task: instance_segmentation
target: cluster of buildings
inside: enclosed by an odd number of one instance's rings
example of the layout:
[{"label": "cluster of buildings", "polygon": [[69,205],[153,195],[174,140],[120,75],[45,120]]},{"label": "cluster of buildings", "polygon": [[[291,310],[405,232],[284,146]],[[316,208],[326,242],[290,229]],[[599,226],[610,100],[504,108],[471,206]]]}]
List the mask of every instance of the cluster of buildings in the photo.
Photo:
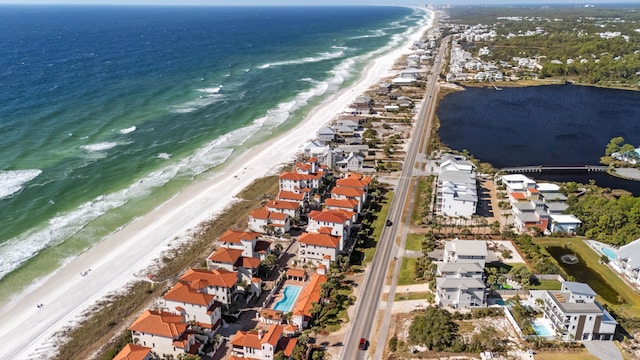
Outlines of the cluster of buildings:
[{"label": "cluster of buildings", "polygon": [[484,280],[484,270],[487,253],[486,242],[481,240],[462,240],[456,239],[445,243],[443,258],[442,262],[437,262],[437,271],[435,303],[441,306],[447,306],[456,309],[468,309],[482,307],[486,307],[487,289]]},{"label": "cluster of buildings", "polygon": [[559,185],[548,183],[537,183],[533,180],[521,174],[509,174],[500,176],[498,181],[505,187],[511,208],[515,229],[520,232],[526,232],[536,228],[541,232],[547,234],[559,232],[574,233],[581,223],[579,219],[573,215],[565,213],[569,206],[566,202],[567,197],[561,193]]},{"label": "cluster of buildings", "polygon": [[476,212],[478,201],[477,181],[475,171],[475,166],[463,157],[450,154],[446,154],[441,157],[437,185],[435,207],[435,213],[444,216],[450,216],[470,218]]},{"label": "cluster of buildings", "polygon": [[[256,316],[262,327],[256,331],[239,331],[230,338],[232,358],[272,359],[275,354],[282,351],[289,356],[297,341],[294,336],[308,325],[313,304],[320,300],[321,286],[326,280],[325,271],[345,248],[352,227],[364,207],[372,178],[358,173],[350,173],[334,182],[327,179],[327,165],[320,165],[318,158],[311,157],[296,164],[293,170],[279,175],[279,192],[275,199],[266,202],[264,206],[251,212],[248,218],[247,230],[228,230],[217,239],[217,249],[206,259],[207,269],[187,269],[179,279],[157,302],[153,309],[146,310],[129,326],[134,344],[125,347],[116,359],[127,359],[134,353],[146,356],[177,356],[181,354],[199,354],[212,356],[223,341],[218,333],[223,323],[222,314],[234,315],[240,312],[240,306],[263,293],[263,281],[258,275],[261,264],[272,252],[272,239],[289,233],[292,225],[301,223],[301,218],[307,218],[306,230],[297,238],[298,246],[297,261],[301,264],[310,264],[318,270],[310,275],[305,270],[293,269],[283,270],[280,279],[268,295],[264,305],[273,305],[276,299],[282,297],[281,284],[294,284],[302,289],[287,310],[263,307]],[[288,322],[283,321],[283,313],[292,313]]]},{"label": "cluster of buildings", "polygon": [[[538,298],[543,300],[541,307],[543,318],[542,323],[549,328],[547,334],[537,328],[538,335],[553,338],[559,336],[565,340],[577,340],[581,341],[598,340],[613,340],[617,324],[616,320],[610,315],[604,307],[595,300],[596,294],[587,284],[575,282],[562,281],[561,290],[531,291],[532,298]],[[466,310],[487,306],[487,299],[488,291],[484,280],[485,274],[484,270],[487,253],[486,241],[477,240],[463,240],[455,239],[445,243],[443,260],[436,263],[436,286],[435,301],[437,305]],[[621,254],[638,250],[640,239],[628,249],[621,248]],[[631,266],[634,260],[626,257],[625,262]]]}]

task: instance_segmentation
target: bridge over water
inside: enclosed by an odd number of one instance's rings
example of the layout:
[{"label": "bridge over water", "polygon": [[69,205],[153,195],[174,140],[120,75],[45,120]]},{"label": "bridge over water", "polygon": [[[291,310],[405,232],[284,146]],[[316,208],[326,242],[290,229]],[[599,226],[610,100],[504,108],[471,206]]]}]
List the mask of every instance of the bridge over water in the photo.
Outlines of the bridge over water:
[{"label": "bridge over water", "polygon": [[540,165],[536,166],[531,166],[509,167],[500,169],[501,172],[508,173],[530,173],[535,172],[539,173],[544,172],[556,172],[575,171],[596,172],[607,172],[608,168],[607,166],[589,165],[571,165],[567,166],[557,165]]}]

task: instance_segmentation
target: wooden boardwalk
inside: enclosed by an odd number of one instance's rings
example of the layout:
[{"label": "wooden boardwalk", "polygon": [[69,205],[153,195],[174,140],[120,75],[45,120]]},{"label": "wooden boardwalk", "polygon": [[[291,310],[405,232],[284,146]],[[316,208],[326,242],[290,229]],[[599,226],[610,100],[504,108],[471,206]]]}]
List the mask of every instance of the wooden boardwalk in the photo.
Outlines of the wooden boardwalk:
[{"label": "wooden boardwalk", "polygon": [[566,166],[557,166],[553,165],[549,166],[543,165],[536,166],[532,166],[510,167],[500,169],[501,172],[508,173],[530,173],[535,172],[539,173],[544,172],[555,172],[574,171],[597,172],[607,172],[608,168],[607,166],[590,165]]}]

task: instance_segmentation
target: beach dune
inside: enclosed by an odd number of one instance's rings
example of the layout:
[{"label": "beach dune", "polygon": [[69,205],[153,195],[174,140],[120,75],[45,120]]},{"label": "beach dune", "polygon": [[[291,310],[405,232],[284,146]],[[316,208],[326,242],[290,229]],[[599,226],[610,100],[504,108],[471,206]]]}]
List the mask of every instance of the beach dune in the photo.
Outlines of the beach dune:
[{"label": "beach dune", "polygon": [[406,44],[371,61],[361,78],[348,88],[332,96],[316,108],[296,127],[270,142],[258,146],[241,155],[216,174],[196,180],[194,184],[154,210],[110,236],[78,257],[55,273],[35,284],[0,310],[0,334],[5,340],[0,348],[0,359],[23,359],[47,357],[55,353],[56,334],[75,324],[85,312],[106,296],[124,288],[126,284],[136,279],[135,274],[145,274],[147,268],[167,250],[170,243],[176,239],[187,239],[189,233],[201,223],[214,217],[232,203],[236,194],[257,178],[275,173],[281,165],[292,160],[293,156],[310,140],[317,130],[344,110],[353,100],[382,79],[393,75],[392,66],[396,59],[408,52],[411,44],[420,38],[431,24],[426,24],[412,35]]}]

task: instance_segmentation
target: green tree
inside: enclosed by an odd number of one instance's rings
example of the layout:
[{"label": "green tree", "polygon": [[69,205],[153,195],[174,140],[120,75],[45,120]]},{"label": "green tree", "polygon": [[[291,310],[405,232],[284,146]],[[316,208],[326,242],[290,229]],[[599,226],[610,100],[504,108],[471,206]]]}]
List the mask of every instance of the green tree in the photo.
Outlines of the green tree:
[{"label": "green tree", "polygon": [[456,338],[457,324],[452,321],[450,313],[446,310],[432,307],[428,307],[425,312],[414,317],[409,329],[409,341],[413,344],[426,346],[429,350],[440,351],[445,351],[451,346]]},{"label": "green tree", "polygon": [[605,155],[610,156],[612,153],[620,151],[620,147],[624,144],[624,138],[622,137],[613,137],[607,145],[605,151]]}]

